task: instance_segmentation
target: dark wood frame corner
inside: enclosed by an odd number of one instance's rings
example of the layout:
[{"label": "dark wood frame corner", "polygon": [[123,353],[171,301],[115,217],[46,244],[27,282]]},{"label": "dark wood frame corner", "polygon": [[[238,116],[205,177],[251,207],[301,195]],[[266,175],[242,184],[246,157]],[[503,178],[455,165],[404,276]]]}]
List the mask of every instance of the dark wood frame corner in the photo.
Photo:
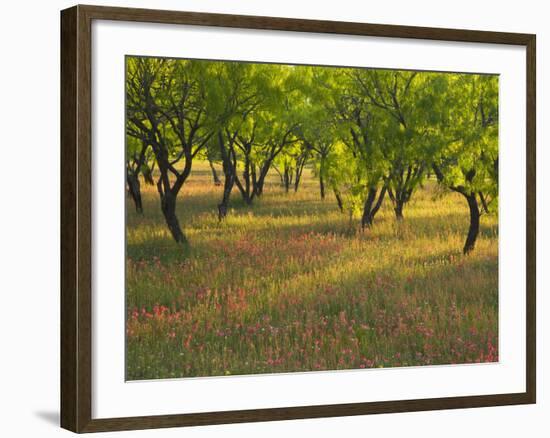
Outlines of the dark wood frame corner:
[{"label": "dark wood frame corner", "polygon": [[[536,347],[535,222],[536,214],[535,175],[536,47],[536,35],[524,34],[323,21],[281,18],[87,6],[80,5],[61,11],[61,426],[75,432],[90,432],[293,419],[492,406],[536,403]],[[177,24],[372,36],[502,44],[525,46],[527,50],[527,91],[526,95],[527,111],[527,243],[526,247],[527,261],[526,392],[505,394],[297,407],[189,414],[100,419],[92,419],[92,393],[91,224],[91,40],[91,20],[109,20]]]}]

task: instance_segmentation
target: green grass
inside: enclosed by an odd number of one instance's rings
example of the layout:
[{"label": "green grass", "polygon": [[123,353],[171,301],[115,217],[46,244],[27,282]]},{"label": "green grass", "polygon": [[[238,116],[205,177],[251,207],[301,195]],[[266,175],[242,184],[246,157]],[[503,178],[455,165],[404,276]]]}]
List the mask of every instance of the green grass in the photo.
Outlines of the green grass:
[{"label": "green grass", "polygon": [[427,182],[406,207],[404,222],[396,223],[389,202],[385,202],[371,230],[361,232],[358,222],[339,212],[331,193],[321,202],[316,181],[308,170],[298,193],[285,193],[273,174],[263,194],[252,207],[244,205],[236,188],[232,195],[232,209],[225,222],[218,222],[216,208],[222,189],[213,185],[208,167],[199,161],[179,196],[178,217],[191,245],[186,250],[172,241],[163,220],[155,187],[143,186],[144,214],[137,215],[129,199],[127,209],[127,376],[129,380],[163,378],[422,365],[498,361],[498,229],[496,216],[483,216],[480,235],[474,253],[464,257],[461,252],[469,221],[466,203],[457,193],[441,193],[434,182]]}]

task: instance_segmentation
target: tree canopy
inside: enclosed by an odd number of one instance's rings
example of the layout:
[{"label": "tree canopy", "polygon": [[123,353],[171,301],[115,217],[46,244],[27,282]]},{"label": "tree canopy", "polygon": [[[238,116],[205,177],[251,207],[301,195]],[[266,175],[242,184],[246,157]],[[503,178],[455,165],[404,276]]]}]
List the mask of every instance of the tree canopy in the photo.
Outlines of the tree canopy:
[{"label": "tree canopy", "polygon": [[[463,251],[467,253],[474,249],[481,215],[494,213],[498,206],[498,76],[477,74],[248,63],[240,62],[128,57],[126,87],[127,179],[128,189],[140,212],[139,175],[156,185],[167,226],[176,242],[187,244],[187,239],[176,215],[176,203],[182,187],[190,175],[194,159],[209,160],[215,183],[223,186],[217,208],[219,220],[226,218],[233,191],[249,206],[263,194],[267,175],[277,171],[286,190],[299,191],[303,168],[310,167],[318,179],[321,200],[331,192],[339,209],[359,218],[363,229],[371,227],[384,200],[389,199],[397,220],[404,220],[406,206],[419,186],[431,178],[445,188],[463,195],[470,211],[470,223]],[[221,181],[212,163],[220,163],[224,173]]]}]

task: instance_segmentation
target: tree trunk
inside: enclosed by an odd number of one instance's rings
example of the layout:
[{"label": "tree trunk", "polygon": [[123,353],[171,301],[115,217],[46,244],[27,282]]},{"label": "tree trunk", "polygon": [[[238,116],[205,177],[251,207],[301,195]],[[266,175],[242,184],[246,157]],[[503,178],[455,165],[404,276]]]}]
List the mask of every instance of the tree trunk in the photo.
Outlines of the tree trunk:
[{"label": "tree trunk", "polygon": [[155,184],[153,176],[154,164],[154,160],[152,164],[153,165],[149,166],[148,166],[146,162],[142,167],[142,173],[144,180],[146,184],[153,185]]},{"label": "tree trunk", "polygon": [[231,192],[233,187],[234,179],[231,175],[226,175],[225,178],[224,189],[222,199],[218,206],[218,218],[221,222],[227,215],[229,201]]},{"label": "tree trunk", "polygon": [[222,165],[224,176],[224,187],[222,199],[218,206],[218,218],[220,222],[227,216],[229,200],[236,178],[236,165],[231,156],[232,150],[230,146],[227,150],[223,138],[221,131],[218,134],[218,139],[222,160]]},{"label": "tree trunk", "polygon": [[254,193],[245,192],[241,192],[243,200],[246,204],[247,206],[251,206],[253,202],[254,197]]},{"label": "tree trunk", "polygon": [[128,191],[134,202],[137,214],[142,214],[143,212],[142,201],[140,187],[139,177],[129,172],[128,171],[127,176]]},{"label": "tree trunk", "polygon": [[487,201],[485,197],[481,191],[478,192],[478,193],[482,208],[483,213],[488,214],[489,214],[489,209]]},{"label": "tree trunk", "polygon": [[339,209],[343,214],[344,210],[343,201],[339,192],[335,189],[333,189],[337,203]]},{"label": "tree trunk", "polygon": [[475,244],[479,233],[480,213],[478,204],[475,193],[472,193],[463,195],[466,197],[468,203],[470,214],[470,223],[468,233],[463,250],[463,254],[468,254],[475,248]]},{"label": "tree trunk", "polygon": [[301,178],[305,164],[307,160],[307,156],[304,156],[298,164],[297,166],[295,175],[294,180],[294,190],[295,194],[298,191]]},{"label": "tree trunk", "polygon": [[324,180],[322,172],[321,171],[319,177],[320,195],[321,199],[324,200],[325,198],[325,187]]},{"label": "tree trunk", "polygon": [[227,216],[227,211],[229,207],[229,199],[231,196],[231,192],[235,183],[235,175],[231,169],[226,169],[224,164],[224,168],[225,180],[223,186],[223,194],[221,202],[218,205],[218,220],[221,221]]},{"label": "tree trunk", "polygon": [[170,231],[172,236],[177,243],[185,244],[185,246],[188,242],[180,227],[180,225],[176,215],[176,197],[171,191],[167,191],[161,198],[161,209],[165,218],[166,223]]},{"label": "tree trunk", "polygon": [[379,210],[381,206],[384,199],[385,195],[387,191],[387,187],[384,185],[379,195],[378,200],[375,205],[371,212],[372,217],[374,220],[374,217]]},{"label": "tree trunk", "polygon": [[[254,191],[254,174],[248,156],[245,161],[245,167],[242,176],[244,183],[240,180],[237,171],[236,159],[234,152],[230,152],[229,162],[224,163],[224,172],[226,175],[226,184],[228,184],[226,190],[230,190],[235,183],[240,192],[243,200],[248,206],[252,205],[253,200],[256,195]],[[228,193],[227,198],[228,200],[229,195]]]},{"label": "tree trunk", "polygon": [[295,193],[298,191],[300,182],[301,180],[301,171],[299,174],[297,170],[294,180],[294,191]]},{"label": "tree trunk", "polygon": [[[480,215],[480,211],[475,192],[468,193],[463,186],[451,186],[448,188],[464,196],[467,200],[470,214],[470,221],[468,233],[462,253],[467,254],[474,250],[476,241],[479,233]],[[437,177],[438,180],[441,184],[444,180],[444,176],[440,168],[433,163],[432,168]],[[466,181],[471,182],[475,175],[475,169],[472,169],[466,173]]]},{"label": "tree trunk", "polygon": [[365,201],[361,223],[363,229],[372,227],[373,221],[376,214],[379,210],[382,204],[387,189],[385,185],[380,192],[376,200],[377,192],[378,192],[377,188],[373,188],[369,189],[366,201]]},{"label": "tree trunk", "polygon": [[403,210],[404,206],[407,201],[407,194],[404,189],[399,189],[394,193],[393,189],[388,189],[388,194],[392,202],[395,215],[397,221],[402,221],[404,217],[403,214]]},{"label": "tree trunk", "polygon": [[260,172],[260,174],[257,180],[254,184],[254,188],[253,189],[255,193],[255,195],[259,197],[263,194],[263,190],[265,181],[265,176],[263,172]]},{"label": "tree trunk", "polygon": [[284,182],[285,192],[288,194],[291,183],[291,176],[289,168],[285,165],[284,168]]},{"label": "tree trunk", "polygon": [[216,186],[220,186],[221,185],[221,181],[213,164],[211,160],[208,160],[211,170],[214,183]]},{"label": "tree trunk", "polygon": [[404,217],[403,216],[403,204],[402,200],[398,199],[397,198],[396,206],[395,204],[394,210],[396,218],[398,221],[402,221]]},{"label": "tree trunk", "polygon": [[377,189],[369,189],[366,201],[365,202],[362,217],[361,224],[363,229],[365,228],[369,228],[372,226],[373,218],[371,213],[372,207],[376,197]]},{"label": "tree trunk", "polygon": [[235,183],[236,175],[236,171],[233,167],[233,164],[230,157],[226,156],[223,161],[224,181],[224,187],[222,199],[218,206],[218,218],[220,222],[227,216],[228,208],[231,192]]}]

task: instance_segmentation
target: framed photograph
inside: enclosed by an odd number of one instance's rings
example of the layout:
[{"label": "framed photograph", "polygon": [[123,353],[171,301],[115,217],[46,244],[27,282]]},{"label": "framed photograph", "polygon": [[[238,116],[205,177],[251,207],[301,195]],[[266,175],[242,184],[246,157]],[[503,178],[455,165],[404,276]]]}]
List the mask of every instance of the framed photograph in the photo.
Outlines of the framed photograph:
[{"label": "framed photograph", "polygon": [[61,12],[61,424],[76,433],[535,403],[535,35],[482,31],[87,6],[76,6]]}]

